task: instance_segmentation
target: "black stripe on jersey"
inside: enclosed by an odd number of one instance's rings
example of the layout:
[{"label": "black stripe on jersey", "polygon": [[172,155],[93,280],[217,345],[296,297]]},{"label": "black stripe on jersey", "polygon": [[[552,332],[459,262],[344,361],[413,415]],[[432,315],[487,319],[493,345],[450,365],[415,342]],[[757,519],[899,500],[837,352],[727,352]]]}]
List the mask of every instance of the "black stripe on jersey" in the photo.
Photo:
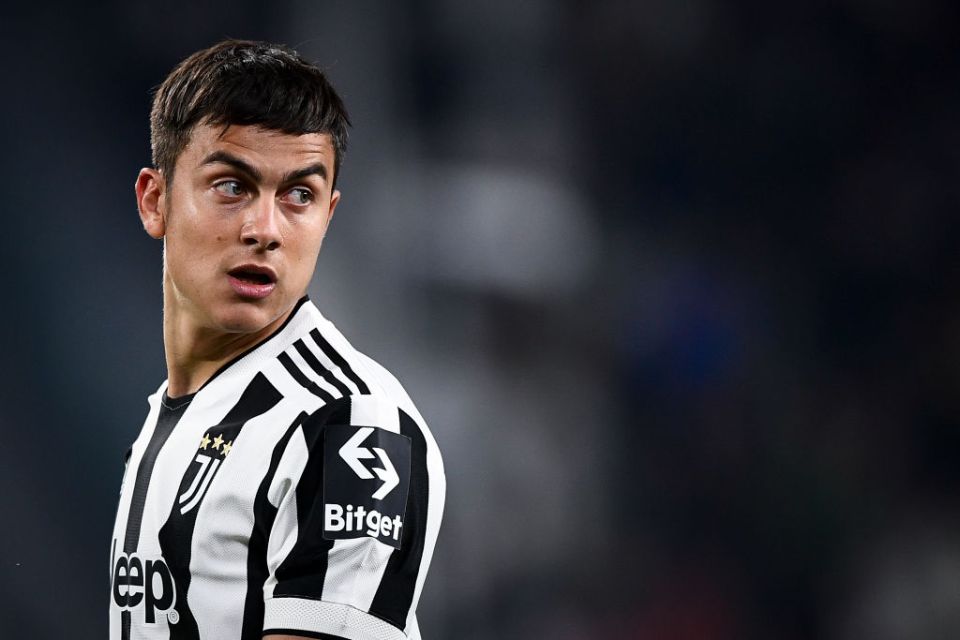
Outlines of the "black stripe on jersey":
[{"label": "black stripe on jersey", "polygon": [[305,361],[315,372],[340,391],[341,396],[346,396],[351,394],[349,388],[341,381],[323,366],[302,340],[297,340],[294,344],[295,349],[298,351]]},{"label": "black stripe on jersey", "polygon": [[416,422],[405,411],[399,410],[400,434],[411,438],[411,476],[405,514],[401,547],[392,553],[386,567],[383,577],[368,613],[386,620],[403,629],[411,606],[422,559],[425,544],[429,497],[429,480],[427,468],[427,446],[424,436]]},{"label": "black stripe on jersey", "polygon": [[189,403],[183,403],[172,410],[162,403],[155,428],[137,469],[136,478],[128,516],[123,551],[128,554],[136,551],[138,546],[147,493],[153,469],[160,451],[172,432],[173,429],[185,412]]},{"label": "black stripe on jersey", "polygon": [[[163,404],[161,399],[161,408],[158,415],[157,422],[147,446],[137,468],[136,477],[127,522],[123,550],[125,554],[135,553],[138,547],[146,498],[152,473],[159,453],[188,406],[190,402],[185,402],[172,409]],[[121,614],[121,640],[129,640],[131,629],[131,612],[125,609]]]},{"label": "black stripe on jersey", "polygon": [[263,634],[264,599],[263,586],[269,575],[269,568],[267,564],[267,544],[278,509],[269,502],[268,493],[285,449],[293,433],[303,422],[308,414],[302,411],[277,443],[272,454],[270,465],[258,489],[253,505],[254,523],[248,546],[247,571],[247,592],[245,601],[241,640],[259,640]]},{"label": "black stripe on jersey", "polygon": [[[190,568],[191,546],[199,505],[182,513],[180,503],[175,499],[170,515],[160,530],[158,537],[162,555],[167,563],[176,585],[177,596],[176,609],[179,616],[178,623],[170,626],[170,640],[199,640],[199,633],[197,623],[189,607],[187,599],[191,578]],[[219,435],[225,441],[233,442],[248,421],[267,412],[279,402],[283,396],[262,373],[257,373],[241,395],[237,402],[220,423],[206,431],[205,438]],[[200,470],[192,461],[181,481],[177,496],[185,495],[196,473],[207,469],[202,464]],[[204,479],[205,483],[212,483],[211,479]]]},{"label": "black stripe on jersey", "polygon": [[317,345],[330,360],[345,373],[356,386],[361,394],[366,395],[370,393],[368,386],[363,381],[354,371],[346,361],[330,344],[321,334],[317,328],[310,331],[310,335],[314,340]]},{"label": "black stripe on jersey", "polygon": [[294,380],[306,389],[323,400],[328,403],[333,401],[334,397],[307,377],[296,365],[287,353],[283,352],[279,354],[278,359]]},{"label": "black stripe on jersey", "polygon": [[277,584],[274,589],[274,597],[291,596],[320,599],[322,595],[329,553],[334,541],[323,539],[323,494],[322,486],[324,457],[322,453],[323,434],[324,426],[330,423],[349,423],[351,400],[348,396],[315,412],[301,426],[310,456],[296,487],[296,502],[298,525],[297,542],[276,570]]}]

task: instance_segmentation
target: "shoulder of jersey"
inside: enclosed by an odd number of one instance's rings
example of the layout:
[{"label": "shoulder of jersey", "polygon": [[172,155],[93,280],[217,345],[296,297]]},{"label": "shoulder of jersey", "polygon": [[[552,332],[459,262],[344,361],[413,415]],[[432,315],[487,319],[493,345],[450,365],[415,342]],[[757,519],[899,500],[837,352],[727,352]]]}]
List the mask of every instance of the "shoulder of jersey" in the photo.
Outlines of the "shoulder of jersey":
[{"label": "shoulder of jersey", "polygon": [[395,411],[399,408],[422,420],[409,397],[394,376],[378,363],[355,349],[337,328],[323,316],[309,301],[299,311],[292,330],[278,346],[279,350],[275,357],[293,384],[327,404],[346,397],[356,398],[365,397],[378,399],[362,401],[365,407],[379,407],[383,410]]}]

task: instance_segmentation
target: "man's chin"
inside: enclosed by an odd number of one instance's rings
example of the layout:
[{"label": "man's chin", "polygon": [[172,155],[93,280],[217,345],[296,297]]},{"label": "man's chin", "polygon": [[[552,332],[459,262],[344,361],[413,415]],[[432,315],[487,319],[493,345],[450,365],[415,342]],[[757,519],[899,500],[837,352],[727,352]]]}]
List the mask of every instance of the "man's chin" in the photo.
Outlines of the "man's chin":
[{"label": "man's chin", "polygon": [[270,330],[283,314],[282,310],[276,309],[273,305],[267,306],[261,306],[256,304],[242,303],[232,305],[218,313],[215,322],[221,330],[228,333],[245,334],[254,334]]}]

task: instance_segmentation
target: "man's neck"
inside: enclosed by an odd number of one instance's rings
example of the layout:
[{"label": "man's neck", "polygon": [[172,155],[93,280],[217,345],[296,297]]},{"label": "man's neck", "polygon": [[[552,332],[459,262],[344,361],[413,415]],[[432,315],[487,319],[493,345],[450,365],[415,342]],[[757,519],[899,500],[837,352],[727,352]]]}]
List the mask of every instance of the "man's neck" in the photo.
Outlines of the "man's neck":
[{"label": "man's neck", "polygon": [[199,325],[189,313],[178,311],[165,299],[163,325],[165,354],[168,373],[167,396],[174,398],[195,393],[226,364],[272,335],[288,318],[292,309],[262,329],[252,333],[225,332]]}]

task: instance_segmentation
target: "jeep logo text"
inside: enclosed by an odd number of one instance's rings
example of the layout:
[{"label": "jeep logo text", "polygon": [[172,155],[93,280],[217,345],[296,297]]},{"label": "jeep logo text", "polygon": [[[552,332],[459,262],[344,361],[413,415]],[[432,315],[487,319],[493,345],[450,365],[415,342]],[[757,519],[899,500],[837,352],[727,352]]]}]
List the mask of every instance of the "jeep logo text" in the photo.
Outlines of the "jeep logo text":
[{"label": "jeep logo text", "polygon": [[155,624],[157,611],[166,615],[171,623],[177,623],[179,615],[173,610],[176,600],[175,588],[171,572],[162,558],[144,559],[135,554],[123,554],[118,557],[114,565],[112,594],[115,602],[121,609],[136,609],[143,606],[145,623]]}]

